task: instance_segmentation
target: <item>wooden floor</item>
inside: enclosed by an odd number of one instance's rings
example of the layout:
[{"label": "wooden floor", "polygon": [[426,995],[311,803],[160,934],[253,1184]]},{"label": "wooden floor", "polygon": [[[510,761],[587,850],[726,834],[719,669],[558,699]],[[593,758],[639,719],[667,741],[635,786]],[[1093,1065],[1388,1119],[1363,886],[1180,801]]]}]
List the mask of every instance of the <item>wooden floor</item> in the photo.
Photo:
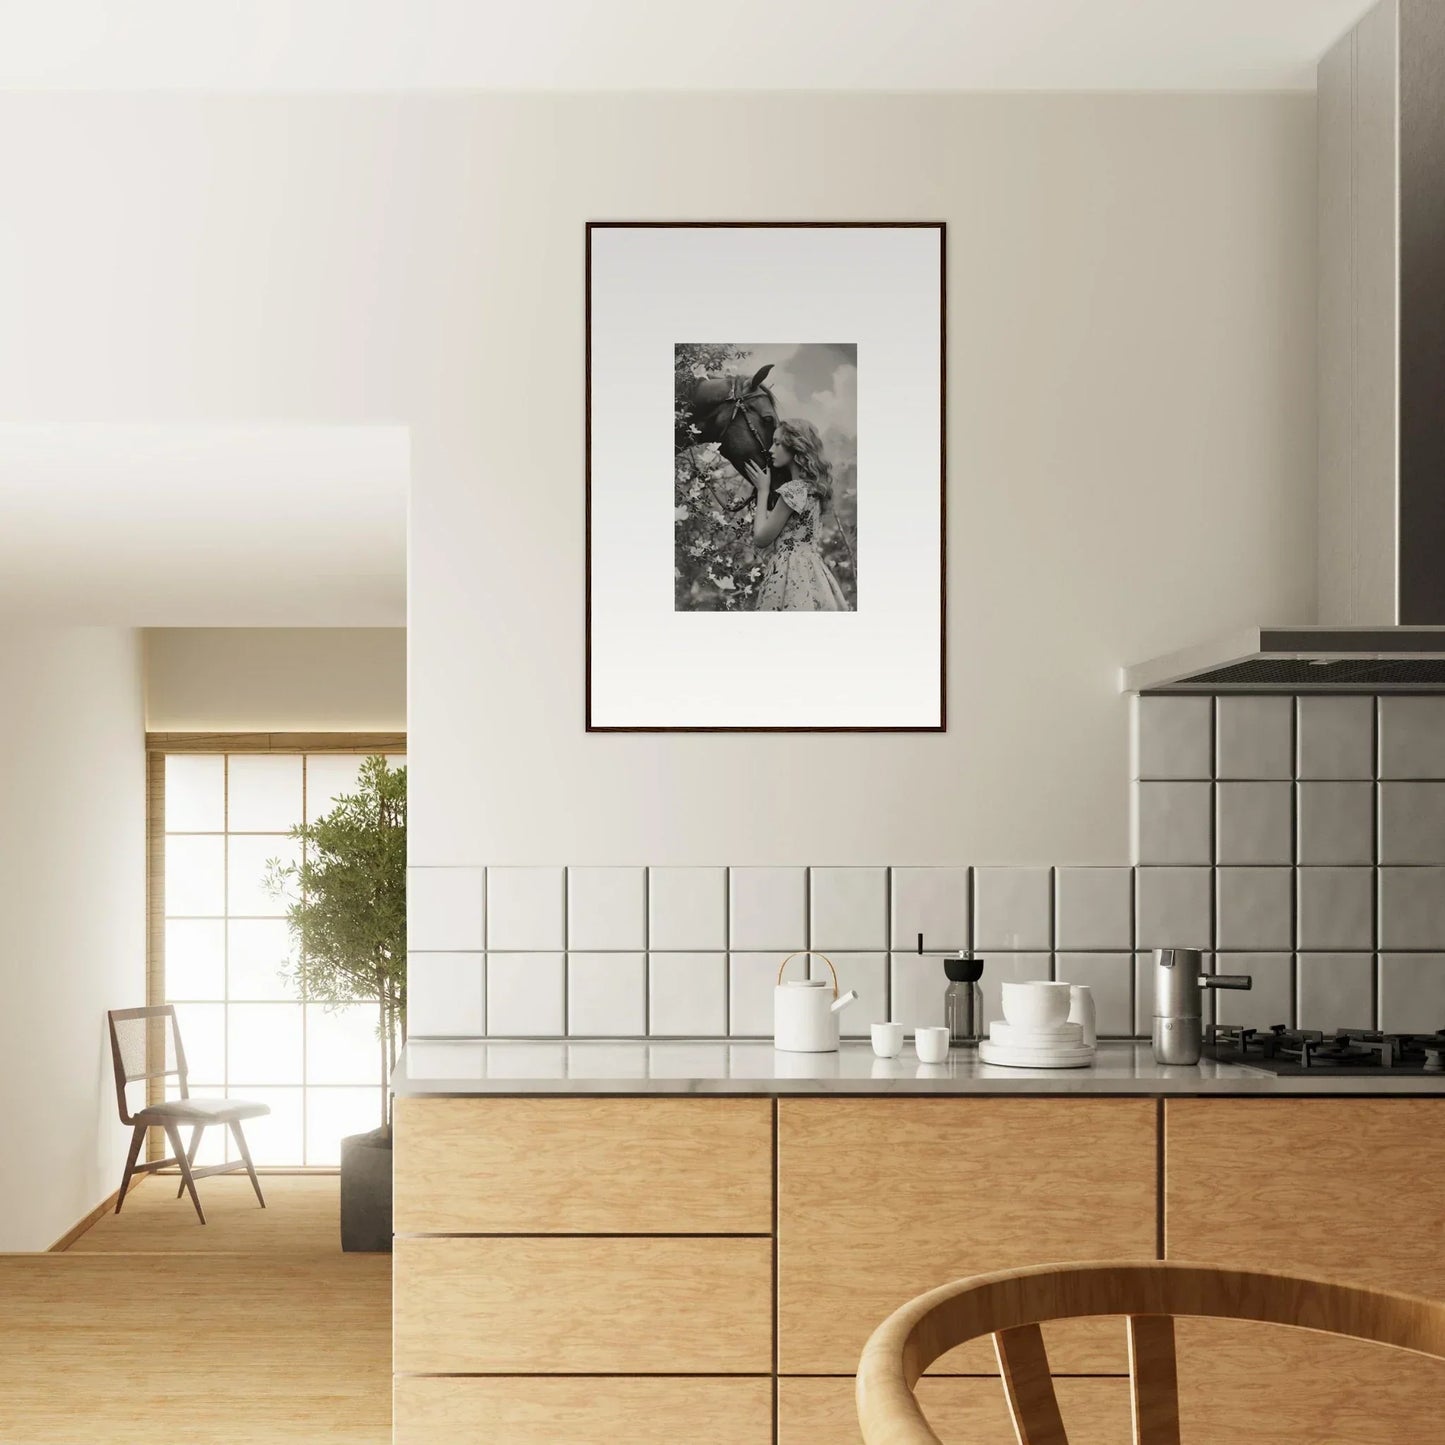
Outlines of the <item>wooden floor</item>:
[{"label": "wooden floor", "polygon": [[4,1348],[0,1350],[0,1445],[123,1445],[172,1440],[198,1445],[384,1445],[390,1441],[390,1255],[342,1255],[337,1234],[338,1180],[335,1176],[262,1176],[268,1209],[259,1210],[245,1178],[209,1178],[198,1183],[209,1224],[200,1226],[188,1200],[175,1200],[175,1180],[153,1175],[131,1191],[121,1215],[107,1215],[63,1253],[0,1256],[0,1307],[4,1314]]}]

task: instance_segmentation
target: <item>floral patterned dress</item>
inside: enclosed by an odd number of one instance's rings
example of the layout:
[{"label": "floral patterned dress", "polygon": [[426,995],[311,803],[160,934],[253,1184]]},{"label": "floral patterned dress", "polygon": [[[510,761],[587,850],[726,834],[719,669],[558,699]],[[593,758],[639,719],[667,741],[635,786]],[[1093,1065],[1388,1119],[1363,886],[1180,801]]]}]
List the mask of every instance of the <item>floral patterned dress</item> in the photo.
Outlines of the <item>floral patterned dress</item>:
[{"label": "floral patterned dress", "polygon": [[778,487],[778,496],[793,512],[770,547],[761,552],[762,573],[757,583],[756,611],[849,611],[841,586],[818,550],[817,540],[822,504],[803,481],[791,480]]}]

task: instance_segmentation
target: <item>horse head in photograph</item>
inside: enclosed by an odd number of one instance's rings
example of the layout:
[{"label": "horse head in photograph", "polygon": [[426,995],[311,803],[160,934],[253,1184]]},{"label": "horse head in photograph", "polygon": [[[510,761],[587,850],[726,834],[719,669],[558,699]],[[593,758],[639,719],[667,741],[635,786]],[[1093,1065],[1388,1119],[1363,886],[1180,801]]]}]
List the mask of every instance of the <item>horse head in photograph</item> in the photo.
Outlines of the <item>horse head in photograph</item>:
[{"label": "horse head in photograph", "polygon": [[[697,382],[679,422],[675,440],[678,447],[716,442],[724,459],[747,481],[745,466],[751,460],[768,469],[769,454],[779,418],[773,394],[764,383],[773,365],[760,368],[750,379],[736,374],[704,377]],[[687,431],[688,421],[697,431],[696,435]]]}]

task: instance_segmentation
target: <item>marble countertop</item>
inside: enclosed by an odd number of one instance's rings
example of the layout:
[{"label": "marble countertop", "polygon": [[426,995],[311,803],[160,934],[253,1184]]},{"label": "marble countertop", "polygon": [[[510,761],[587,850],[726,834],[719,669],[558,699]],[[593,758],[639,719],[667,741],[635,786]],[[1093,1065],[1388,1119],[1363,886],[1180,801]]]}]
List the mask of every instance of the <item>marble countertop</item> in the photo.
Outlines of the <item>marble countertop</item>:
[{"label": "marble countertop", "polygon": [[1102,1042],[1091,1067],[1062,1070],[1015,1069],[980,1063],[974,1050],[955,1049],[942,1065],[920,1064],[909,1042],[898,1059],[876,1059],[868,1042],[845,1042],[837,1054],[795,1054],[776,1051],[769,1041],[703,1040],[635,1041],[630,1040],[415,1040],[406,1045],[390,1082],[396,1095],[869,1095],[873,1094],[1220,1095],[1445,1095],[1445,1075],[1344,1077],[1328,1074],[1279,1078],[1254,1068],[1204,1061],[1196,1066],[1162,1066],[1154,1062],[1149,1044]]}]

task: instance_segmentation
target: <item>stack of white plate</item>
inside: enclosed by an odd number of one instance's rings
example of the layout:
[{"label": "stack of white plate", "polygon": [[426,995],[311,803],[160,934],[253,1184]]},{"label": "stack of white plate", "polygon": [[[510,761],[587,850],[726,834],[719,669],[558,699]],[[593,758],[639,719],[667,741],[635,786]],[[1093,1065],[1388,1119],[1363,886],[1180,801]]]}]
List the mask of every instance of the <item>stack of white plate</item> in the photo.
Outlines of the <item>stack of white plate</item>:
[{"label": "stack of white plate", "polygon": [[1078,1068],[1092,1064],[1096,1050],[1084,1041],[1084,1024],[1066,1021],[1069,1008],[1068,983],[1028,982],[1002,984],[1005,1020],[990,1023],[989,1038],[979,1043],[980,1062],[1022,1068]]},{"label": "stack of white plate", "polygon": [[1096,1051],[1083,1043],[1083,1028],[1081,1024],[1064,1024],[1049,1030],[1024,1033],[1003,1021],[990,1024],[990,1037],[979,1044],[979,1057],[982,1062],[1019,1067],[1040,1068],[1058,1068],[1081,1067],[1092,1063]]}]

